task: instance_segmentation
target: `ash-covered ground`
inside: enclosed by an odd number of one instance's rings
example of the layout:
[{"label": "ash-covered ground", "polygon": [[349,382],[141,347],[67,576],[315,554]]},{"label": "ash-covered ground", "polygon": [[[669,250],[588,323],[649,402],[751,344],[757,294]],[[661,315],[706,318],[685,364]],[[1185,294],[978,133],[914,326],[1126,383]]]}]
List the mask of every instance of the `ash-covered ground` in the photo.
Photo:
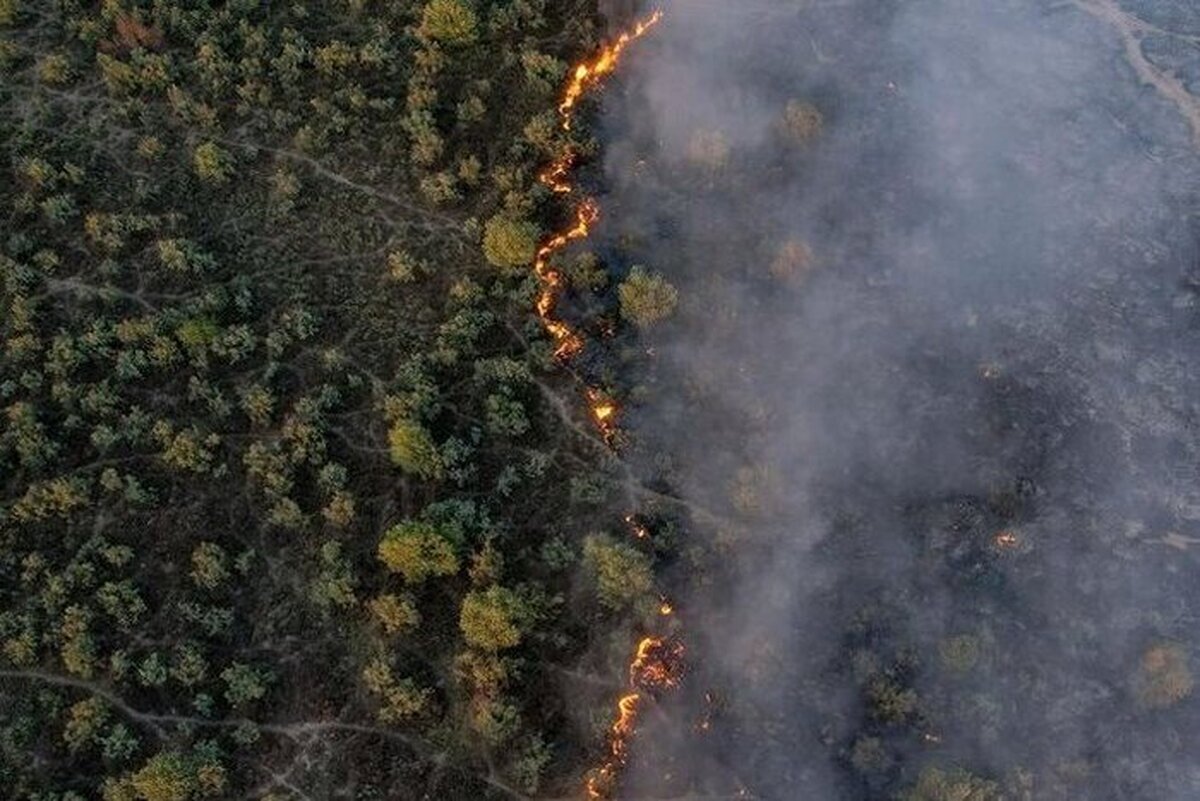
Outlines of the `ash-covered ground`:
[{"label": "ash-covered ground", "polygon": [[685,690],[647,713],[622,797],[742,797],[776,799],[1056,799],[1190,801],[1200,797],[1200,768],[1193,751],[1200,710],[1190,674],[1199,666],[1196,610],[1200,608],[1200,265],[1196,220],[1200,155],[1200,8],[1184,1],[679,0],[608,103],[606,237],[680,288],[680,313],[648,336],[655,353],[634,423],[645,468],[678,489],[693,508],[676,582],[693,665]]}]

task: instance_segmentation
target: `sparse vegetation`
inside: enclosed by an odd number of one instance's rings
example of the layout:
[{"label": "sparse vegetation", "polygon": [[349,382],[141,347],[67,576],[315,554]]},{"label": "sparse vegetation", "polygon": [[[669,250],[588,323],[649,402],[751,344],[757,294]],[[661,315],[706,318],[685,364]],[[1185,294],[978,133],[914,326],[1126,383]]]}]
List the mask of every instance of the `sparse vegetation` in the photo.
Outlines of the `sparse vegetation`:
[{"label": "sparse vegetation", "polygon": [[[597,44],[590,2],[455,0],[401,3],[51,3],[0,0],[0,164],[0,346],[0,774],[6,798],[160,801],[337,794],[394,799],[419,786],[442,798],[483,799],[489,786],[529,788],[577,774],[581,749],[602,746],[545,696],[564,668],[588,657],[593,627],[618,632],[611,645],[624,658],[631,619],[598,598],[568,605],[584,537],[602,523],[595,504],[572,491],[574,478],[603,493],[613,479],[571,414],[586,415],[538,335],[528,268],[540,238],[571,211],[537,187],[536,174],[565,141],[554,112],[567,63]],[[602,290],[610,267],[593,257],[579,291]],[[630,549],[635,587],[648,591],[651,557]]]}]

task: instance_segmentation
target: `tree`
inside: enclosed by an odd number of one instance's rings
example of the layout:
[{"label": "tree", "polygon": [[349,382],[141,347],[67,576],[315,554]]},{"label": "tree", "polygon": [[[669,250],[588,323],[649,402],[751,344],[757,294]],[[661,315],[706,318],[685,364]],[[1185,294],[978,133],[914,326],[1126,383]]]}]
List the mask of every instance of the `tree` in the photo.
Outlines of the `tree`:
[{"label": "tree", "polygon": [[215,184],[225,183],[232,176],[232,164],[229,154],[213,142],[206,142],[197,146],[193,154],[193,164],[196,174],[204,181]]},{"label": "tree", "polygon": [[229,575],[227,555],[223,548],[213,542],[200,542],[193,551],[191,577],[197,585],[206,589],[213,589],[219,586]]},{"label": "tree", "polygon": [[820,111],[811,103],[793,99],[787,103],[780,121],[781,128],[786,138],[791,142],[798,145],[806,144],[820,134],[824,125],[824,118]]},{"label": "tree", "polygon": [[377,712],[378,717],[385,723],[394,723],[418,715],[427,708],[431,694],[429,690],[420,688],[409,678],[397,679],[389,662],[384,658],[376,657],[367,664],[362,673],[362,678],[368,689],[378,697],[381,705]]},{"label": "tree", "polygon": [[1141,705],[1155,710],[1172,706],[1191,695],[1194,683],[1184,650],[1176,644],[1160,643],[1149,648],[1143,655],[1134,682],[1136,696]]},{"label": "tree", "polygon": [[674,287],[659,275],[653,274],[641,266],[635,266],[629,275],[619,288],[619,296],[622,315],[641,328],[647,328],[668,318],[673,314],[678,302],[678,292]]},{"label": "tree", "polygon": [[430,0],[424,8],[420,30],[423,35],[433,40],[449,44],[460,45],[472,42],[476,39],[477,18],[474,10],[463,0]]},{"label": "tree", "polygon": [[591,536],[584,542],[584,556],[585,562],[594,575],[600,600],[604,606],[616,610],[627,608],[648,595],[653,586],[653,575],[649,559],[639,551],[629,545],[617,542],[606,536]]},{"label": "tree", "polygon": [[1000,787],[994,782],[980,778],[960,769],[943,770],[932,766],[922,771],[915,786],[900,796],[903,801],[1001,801],[1002,797]]},{"label": "tree", "polygon": [[155,755],[139,770],[132,775],[130,783],[138,799],[144,801],[188,801],[197,789],[196,778],[187,758],[177,751],[166,751]]},{"label": "tree", "polygon": [[731,147],[725,135],[718,131],[699,130],[694,133],[689,142],[687,150],[687,158],[695,165],[714,174],[726,167],[729,161],[731,153]]},{"label": "tree", "polygon": [[436,527],[431,524],[414,521],[407,521],[389,528],[378,545],[378,557],[390,571],[401,574],[409,583],[419,583],[431,577],[453,575],[459,571],[459,561],[454,544],[442,535]]},{"label": "tree", "polygon": [[497,215],[488,220],[485,226],[483,245],[484,254],[488,262],[495,266],[509,268],[527,266],[533,261],[536,252],[539,233],[537,226],[530,222],[503,215]]},{"label": "tree", "polygon": [[780,248],[770,265],[769,270],[772,276],[781,281],[789,283],[796,283],[802,280],[811,269],[813,262],[813,254],[811,249],[805,242],[797,240],[788,240]]},{"label": "tree", "polygon": [[392,635],[401,633],[415,628],[420,622],[420,615],[411,598],[398,596],[394,594],[383,594],[372,599],[367,603],[372,614],[387,634]]},{"label": "tree", "polygon": [[441,460],[437,447],[429,433],[418,423],[405,419],[400,419],[393,423],[388,432],[389,450],[392,461],[403,470],[419,477],[428,479],[440,477],[442,470]]},{"label": "tree", "polygon": [[483,591],[472,591],[465,596],[461,608],[459,626],[468,645],[488,652],[492,652],[514,647],[520,643],[523,628],[532,616],[526,602],[510,589],[499,586],[493,586]]},{"label": "tree", "polygon": [[230,704],[236,707],[242,706],[252,701],[260,699],[265,695],[270,673],[241,662],[235,662],[221,673],[221,679],[226,683],[225,698]]},{"label": "tree", "polygon": [[71,751],[76,751],[92,743],[98,737],[100,730],[108,719],[108,708],[101,699],[94,697],[76,703],[70,707],[63,737]]}]

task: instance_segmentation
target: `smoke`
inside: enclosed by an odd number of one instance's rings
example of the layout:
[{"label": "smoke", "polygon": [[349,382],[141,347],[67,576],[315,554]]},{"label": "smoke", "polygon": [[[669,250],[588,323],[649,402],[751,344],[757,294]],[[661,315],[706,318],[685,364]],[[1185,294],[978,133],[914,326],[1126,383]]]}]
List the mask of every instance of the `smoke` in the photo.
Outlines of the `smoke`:
[{"label": "smoke", "polygon": [[813,801],[896,797],[929,767],[964,769],[995,782],[1011,799],[1197,799],[1200,768],[1190,753],[1200,714],[1180,665],[1200,665],[1195,634],[1200,538],[1199,317],[1195,210],[1199,174],[1193,121],[1200,74],[1200,12],[1184,0],[1078,0],[676,0],[657,34],[625,69],[623,98],[609,100],[604,237],[678,286],[682,305],[675,320],[648,335],[654,354],[635,426],[645,470],[668,482],[690,506],[688,537],[676,572],[694,667],[687,692],[646,717],[623,797],[734,796]]}]

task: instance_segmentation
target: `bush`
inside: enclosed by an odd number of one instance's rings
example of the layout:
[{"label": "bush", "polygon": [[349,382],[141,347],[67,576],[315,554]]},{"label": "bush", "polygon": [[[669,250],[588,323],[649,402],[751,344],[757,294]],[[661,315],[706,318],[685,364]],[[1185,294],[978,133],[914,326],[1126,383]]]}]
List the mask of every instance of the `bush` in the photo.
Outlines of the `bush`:
[{"label": "bush", "polygon": [[660,276],[651,273],[641,266],[635,266],[628,277],[618,288],[622,315],[640,327],[646,328],[670,317],[675,311],[678,301],[678,292],[673,286]]},{"label": "bush", "polygon": [[533,260],[536,254],[539,232],[537,226],[527,221],[519,220],[503,215],[496,215],[486,222],[483,243],[484,256],[490,264],[500,267],[519,267],[529,265]]},{"label": "bush", "polygon": [[460,628],[467,643],[473,647],[490,652],[514,647],[520,643],[523,624],[529,617],[525,604],[512,590],[498,586],[493,586],[483,591],[471,591],[463,600],[460,615]]},{"label": "bush", "polygon": [[1187,661],[1187,656],[1180,646],[1173,644],[1158,644],[1146,651],[1141,660],[1138,672],[1134,680],[1136,695],[1140,704],[1149,708],[1167,708],[1191,695],[1194,683]]},{"label": "bush", "polygon": [[449,44],[465,44],[475,41],[477,34],[477,18],[473,9],[462,0],[432,0],[425,6],[420,30],[423,35],[433,40]]},{"label": "bush", "polygon": [[459,560],[453,544],[439,533],[435,527],[426,523],[407,521],[391,528],[386,532],[378,547],[378,557],[391,572],[401,574],[409,583],[419,583],[431,577],[453,575],[459,571]]},{"label": "bush", "polygon": [[824,119],[820,111],[812,104],[796,100],[791,100],[784,109],[781,121],[781,127],[786,138],[796,145],[805,144],[819,135],[823,129]]},{"label": "bush", "polygon": [[999,786],[994,782],[980,778],[960,769],[944,771],[937,768],[928,768],[921,773],[916,785],[901,796],[901,801],[1001,801],[1002,795]]},{"label": "bush", "polygon": [[585,561],[594,574],[601,603],[610,609],[619,610],[632,605],[647,595],[652,590],[653,576],[650,561],[644,554],[628,545],[616,542],[607,537],[593,535],[584,542],[584,555]]}]

